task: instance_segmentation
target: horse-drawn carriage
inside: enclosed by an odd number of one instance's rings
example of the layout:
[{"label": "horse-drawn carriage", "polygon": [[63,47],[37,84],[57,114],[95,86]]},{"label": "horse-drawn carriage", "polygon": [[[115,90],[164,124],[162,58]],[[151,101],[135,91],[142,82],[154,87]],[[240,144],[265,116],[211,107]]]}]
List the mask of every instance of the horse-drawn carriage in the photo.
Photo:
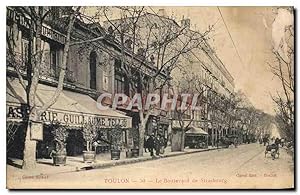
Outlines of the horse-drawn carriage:
[{"label": "horse-drawn carriage", "polygon": [[274,143],[274,144],[267,145],[266,147],[265,154],[265,158],[267,154],[270,153],[272,158],[273,161],[276,157],[276,154],[278,159],[280,154],[279,151],[279,145]]}]

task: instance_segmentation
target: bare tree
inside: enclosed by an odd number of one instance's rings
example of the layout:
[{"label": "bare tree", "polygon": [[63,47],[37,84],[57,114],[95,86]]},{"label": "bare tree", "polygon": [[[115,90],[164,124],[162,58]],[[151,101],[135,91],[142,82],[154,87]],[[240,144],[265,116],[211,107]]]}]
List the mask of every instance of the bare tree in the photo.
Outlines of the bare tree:
[{"label": "bare tree", "polygon": [[[100,7],[97,15],[103,15],[106,21],[106,25],[109,33],[119,41],[121,48],[121,54],[120,58],[122,71],[125,73],[130,85],[131,94],[140,93],[144,96],[150,93],[158,93],[165,90],[168,85],[170,79],[170,75],[173,70],[180,67],[184,61],[184,56],[189,54],[193,49],[201,47],[208,32],[202,34],[194,31],[190,31],[186,26],[182,27],[178,26],[174,21],[164,18],[154,14],[149,15],[144,7],[118,7],[121,17],[117,20],[112,20],[109,15],[111,8],[105,7]],[[144,135],[147,122],[150,116],[156,108],[153,106],[147,110],[139,109],[139,141],[140,155],[143,155]],[[149,17],[155,15],[156,22]],[[127,54],[128,52],[132,54],[129,58]],[[146,69],[150,67],[150,71]]]},{"label": "bare tree", "polygon": [[274,61],[272,63],[268,63],[270,68],[272,72],[279,80],[281,84],[281,90],[277,91],[276,95],[271,95],[271,97],[277,106],[276,111],[277,116],[276,118],[279,123],[283,123],[285,125],[280,125],[286,133],[293,138],[294,132],[294,82],[294,26],[290,25],[285,27],[285,35],[280,44],[279,49],[273,48],[272,52],[274,57]]},{"label": "bare tree", "polygon": [[[27,169],[36,167],[36,156],[35,151],[36,145],[36,141],[31,139],[31,122],[40,121],[40,115],[44,112],[56,102],[62,90],[65,76],[68,55],[70,43],[70,36],[73,26],[75,20],[78,15],[80,7],[76,7],[75,10],[69,12],[69,13],[66,25],[66,31],[65,42],[63,50],[62,64],[59,68],[60,71],[56,91],[50,101],[46,102],[39,108],[36,103],[37,93],[37,88],[39,83],[41,70],[43,63],[43,52],[45,52],[42,45],[42,29],[45,18],[50,15],[51,9],[47,10],[43,7],[39,6],[40,7],[15,7],[15,11],[23,17],[28,18],[27,23],[29,31],[29,38],[30,52],[28,58],[28,63],[26,68],[26,72],[22,71],[21,64],[20,55],[16,52],[14,38],[15,35],[7,36],[7,62],[12,66],[13,66],[18,76],[19,81],[21,85],[26,92],[27,98],[26,103],[29,111],[27,128],[25,134],[25,139],[23,155],[23,163],[22,168]],[[16,33],[19,30],[16,24],[12,25]]]},{"label": "bare tree", "polygon": [[[205,81],[200,78],[196,75],[192,73],[188,74],[185,72],[182,77],[172,82],[173,90],[173,94],[176,94],[176,97],[178,97],[176,106],[174,112],[174,117],[173,115],[174,120],[178,121],[179,125],[179,129],[181,132],[180,147],[180,151],[184,151],[185,138],[185,134],[190,128],[192,123],[195,119],[196,114],[200,114],[204,119],[207,111],[207,99],[206,99],[208,87],[205,85]],[[177,94],[186,94],[185,96],[181,96]]]},{"label": "bare tree", "polygon": [[[149,15],[145,7],[98,7],[96,12],[90,16],[81,14],[82,18],[93,23],[103,19],[105,20],[104,27],[107,27],[105,34],[99,37],[87,38],[70,44],[80,44],[84,47],[89,44],[93,44],[101,40],[105,39],[112,42],[117,43],[120,53],[113,52],[115,59],[116,57],[121,63],[120,67],[126,78],[126,81],[129,82],[130,94],[132,96],[137,93],[142,94],[144,99],[150,93],[160,94],[166,91],[169,84],[171,72],[176,68],[180,69],[194,48],[201,48],[207,39],[209,32],[214,28],[211,27],[203,33],[195,31],[190,31],[187,26],[180,26],[172,20],[160,17],[154,13]],[[153,105],[148,109],[139,109],[139,148],[143,148],[145,130],[147,122],[151,114],[155,111],[161,112]],[[113,19],[113,13],[120,12],[120,17],[116,20]],[[152,21],[151,15],[156,17],[156,22]],[[143,155],[143,150],[140,149],[140,155]]]},{"label": "bare tree", "polygon": [[[239,103],[240,105],[241,99],[237,94],[238,93],[233,93],[228,96],[230,97],[224,97],[222,105],[218,104],[222,109],[225,114],[225,116],[223,122],[223,123],[227,125],[229,129],[234,128],[235,123],[238,117],[236,111],[238,108]],[[223,104],[223,108],[222,106]]]}]

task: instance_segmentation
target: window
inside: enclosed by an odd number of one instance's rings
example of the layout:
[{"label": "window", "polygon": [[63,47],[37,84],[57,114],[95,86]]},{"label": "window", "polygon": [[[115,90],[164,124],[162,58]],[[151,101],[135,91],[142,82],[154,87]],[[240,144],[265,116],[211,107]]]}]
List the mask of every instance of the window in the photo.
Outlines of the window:
[{"label": "window", "polygon": [[114,88],[114,92],[117,93],[126,93],[124,94],[129,95],[129,84],[127,79],[124,78],[126,78],[124,73],[122,72],[121,67],[121,61],[117,59],[115,59],[115,75]]},{"label": "window", "polygon": [[91,52],[90,57],[90,88],[92,89],[96,89],[96,75],[97,73],[96,68],[97,56],[96,52],[92,51],[94,52]]},{"label": "window", "polygon": [[60,65],[61,54],[60,53],[60,47],[58,45],[54,44],[50,44],[50,65],[51,75],[55,77],[59,76],[58,75],[58,68]]},{"label": "window", "polygon": [[29,41],[26,39],[22,39],[22,44],[21,42],[22,46],[22,52],[21,50],[22,56],[22,60],[21,58],[22,62],[22,66],[26,66],[28,62],[29,58]]},{"label": "window", "polygon": [[108,89],[109,91],[109,79],[106,72],[104,72],[103,75],[103,81],[102,79],[103,83],[103,90],[107,91]]},{"label": "window", "polygon": [[125,89],[125,81],[124,77],[119,74],[116,74],[115,77],[115,83],[114,87],[115,93],[124,93]]},{"label": "window", "polygon": [[8,43],[10,44],[7,44],[7,48],[11,47],[9,48],[13,49],[11,50],[14,51],[14,30],[12,25],[10,26],[11,25],[7,25],[6,28],[6,35],[9,42]]}]

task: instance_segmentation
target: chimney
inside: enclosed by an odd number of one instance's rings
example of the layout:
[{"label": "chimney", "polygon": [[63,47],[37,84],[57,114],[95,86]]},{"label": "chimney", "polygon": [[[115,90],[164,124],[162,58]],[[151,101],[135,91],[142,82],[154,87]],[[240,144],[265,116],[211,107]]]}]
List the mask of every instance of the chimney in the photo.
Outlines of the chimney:
[{"label": "chimney", "polygon": [[181,21],[181,27],[183,28],[190,29],[190,19],[186,18],[188,19],[184,19],[184,16],[183,19]]},{"label": "chimney", "polygon": [[166,17],[166,14],[165,9],[159,9],[158,12],[158,16],[165,17]]}]

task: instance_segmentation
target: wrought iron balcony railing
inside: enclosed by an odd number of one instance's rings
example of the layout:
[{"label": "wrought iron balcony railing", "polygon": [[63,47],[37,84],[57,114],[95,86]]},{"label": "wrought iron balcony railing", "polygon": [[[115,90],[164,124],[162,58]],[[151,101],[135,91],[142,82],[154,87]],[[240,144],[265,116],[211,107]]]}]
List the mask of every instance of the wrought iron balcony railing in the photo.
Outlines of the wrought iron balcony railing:
[{"label": "wrought iron balcony railing", "polygon": [[[29,63],[26,63],[22,60],[23,59],[16,56],[11,56],[7,55],[6,58],[7,68],[10,67],[14,69],[16,71],[20,71],[18,72],[26,76],[27,70],[28,66],[29,68]],[[47,79],[58,80],[59,75],[59,71],[52,68],[47,67],[42,65],[40,69],[40,76],[43,77]],[[66,68],[65,75],[65,82],[76,83],[77,81],[76,76],[75,78],[74,72],[67,69]]]},{"label": "wrought iron balcony railing", "polygon": [[[41,76],[43,76],[47,78],[51,78],[57,80],[58,80],[59,76],[59,70],[57,69],[47,67],[43,67],[42,65],[41,69],[41,73],[40,71]],[[65,81],[72,83],[76,83],[77,81],[75,77],[74,72],[67,69],[65,71]]]}]

